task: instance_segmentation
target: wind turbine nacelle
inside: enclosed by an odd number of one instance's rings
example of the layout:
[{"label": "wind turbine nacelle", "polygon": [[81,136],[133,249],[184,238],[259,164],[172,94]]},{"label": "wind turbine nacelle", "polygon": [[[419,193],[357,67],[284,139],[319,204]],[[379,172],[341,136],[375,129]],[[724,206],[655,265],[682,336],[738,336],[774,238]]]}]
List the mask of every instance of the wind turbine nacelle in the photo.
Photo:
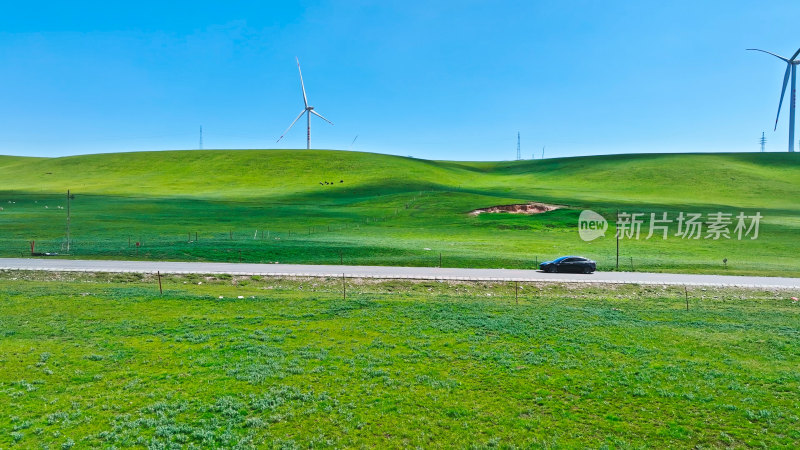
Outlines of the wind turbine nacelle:
[{"label": "wind turbine nacelle", "polygon": [[306,110],[307,109],[308,110],[312,110],[315,108],[312,106],[307,106]]}]

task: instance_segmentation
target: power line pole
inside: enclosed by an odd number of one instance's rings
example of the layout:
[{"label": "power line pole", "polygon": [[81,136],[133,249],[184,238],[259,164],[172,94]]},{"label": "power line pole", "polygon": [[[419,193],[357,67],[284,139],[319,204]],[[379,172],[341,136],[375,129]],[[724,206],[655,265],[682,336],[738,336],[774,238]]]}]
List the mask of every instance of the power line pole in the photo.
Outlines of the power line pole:
[{"label": "power line pole", "polygon": [[203,150],[203,128],[201,124],[200,128],[199,137],[199,149],[202,150]]},{"label": "power line pole", "polygon": [[766,142],[765,134],[766,133],[762,132],[762,136],[759,141],[762,154],[765,150],[765,146]]},{"label": "power line pole", "polygon": [[619,210],[617,210],[616,219],[615,231],[616,237],[616,270],[619,270],[619,248],[620,234],[618,229],[619,225]]},{"label": "power line pole", "polygon": [[69,188],[67,191],[67,209],[66,232],[66,252],[69,253],[70,251],[70,218],[71,220],[70,213],[70,204],[71,196]]},{"label": "power line pole", "polygon": [[521,155],[520,138],[520,134],[518,131],[517,150],[516,160],[522,160]]}]

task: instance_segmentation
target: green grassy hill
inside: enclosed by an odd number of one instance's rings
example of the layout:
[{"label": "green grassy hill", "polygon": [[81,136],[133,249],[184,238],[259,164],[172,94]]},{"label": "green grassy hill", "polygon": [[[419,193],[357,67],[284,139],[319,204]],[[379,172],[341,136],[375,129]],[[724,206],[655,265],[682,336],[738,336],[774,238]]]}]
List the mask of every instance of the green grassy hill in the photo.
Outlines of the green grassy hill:
[{"label": "green grassy hill", "polygon": [[639,154],[497,162],[468,162],[432,161],[378,154],[340,151],[251,150],[227,151],[206,150],[100,154],[53,158],[0,157],[0,177],[5,180],[3,190],[59,192],[72,185],[73,190],[91,193],[161,196],[180,195],[227,198],[253,198],[319,192],[319,181],[339,181],[346,178],[346,188],[357,187],[390,191],[427,186],[431,188],[473,190],[489,194],[508,193],[530,195],[538,192],[547,198],[579,198],[638,202],[700,204],[716,203],[740,206],[743,201],[755,207],[782,205],[797,207],[800,201],[785,195],[800,190],[800,159],[788,153],[748,154]]},{"label": "green grassy hill", "polygon": [[[606,237],[586,244],[577,237],[577,217],[581,208],[591,208],[611,218],[616,210],[647,213],[667,211],[672,218],[682,211],[760,214],[764,215],[758,241],[719,240],[643,239],[623,242],[624,269],[649,270],[744,273],[800,274],[797,258],[800,224],[800,157],[786,153],[722,154],[639,154],[501,162],[469,162],[435,161],[359,152],[266,150],[215,151],[211,150],[103,154],[52,158],[0,157],[0,232],[0,254],[8,256],[29,250],[28,240],[36,240],[41,251],[63,251],[66,189],[77,195],[72,204],[73,257],[146,258],[224,260],[242,260],[283,262],[436,265],[441,251],[444,266],[530,267],[537,261],[566,253],[579,253],[596,259],[605,269],[615,264],[613,230]],[[532,216],[500,214],[471,217],[466,212],[481,207],[529,201],[553,202],[574,208]],[[127,247],[129,239],[143,243],[139,250]],[[720,262],[723,258],[730,260],[726,270]]]}]

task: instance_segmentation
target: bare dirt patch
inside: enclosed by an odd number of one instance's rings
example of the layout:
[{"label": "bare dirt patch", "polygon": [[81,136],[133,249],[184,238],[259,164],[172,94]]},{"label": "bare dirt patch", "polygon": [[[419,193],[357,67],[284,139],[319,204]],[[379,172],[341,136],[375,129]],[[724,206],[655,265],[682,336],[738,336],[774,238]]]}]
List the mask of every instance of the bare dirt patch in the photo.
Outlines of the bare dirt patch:
[{"label": "bare dirt patch", "polygon": [[564,207],[560,205],[555,205],[536,202],[531,202],[524,204],[501,205],[477,209],[469,212],[470,215],[476,216],[483,213],[498,213],[525,214],[529,215],[534,214],[538,214],[562,208]]}]

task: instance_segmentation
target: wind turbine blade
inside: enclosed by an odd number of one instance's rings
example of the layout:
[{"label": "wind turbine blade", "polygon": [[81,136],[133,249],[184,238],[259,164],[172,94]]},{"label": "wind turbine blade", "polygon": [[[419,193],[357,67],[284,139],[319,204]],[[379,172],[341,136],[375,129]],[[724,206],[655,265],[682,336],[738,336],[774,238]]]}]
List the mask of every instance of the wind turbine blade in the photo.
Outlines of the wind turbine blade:
[{"label": "wind turbine blade", "polygon": [[321,118],[330,124],[333,125],[333,123],[314,110],[312,109],[310,112]]},{"label": "wind turbine blade", "polygon": [[791,61],[794,61],[796,57],[797,57],[799,53],[800,55],[800,50],[799,48],[793,56],[792,55]]},{"label": "wind turbine blade", "polygon": [[296,57],[297,64],[300,77],[301,85],[305,107],[307,108],[308,106],[306,91],[305,92],[304,86],[301,69],[300,70],[299,58]]},{"label": "wind turbine blade", "polygon": [[787,66],[787,68],[784,79],[783,84],[781,95],[779,103],[778,111],[775,124],[774,131],[777,129],[777,125],[785,93],[792,65],[790,62]]},{"label": "wind turbine blade", "polygon": [[290,125],[284,132],[276,142],[276,143],[280,141],[288,132],[293,126],[302,116],[302,115],[306,113],[306,112],[305,108]]},{"label": "wind turbine blade", "polygon": [[774,53],[759,49],[745,49],[748,50],[753,51],[757,51],[769,54],[778,58],[788,63],[790,62],[790,60],[786,58],[781,56]]}]

